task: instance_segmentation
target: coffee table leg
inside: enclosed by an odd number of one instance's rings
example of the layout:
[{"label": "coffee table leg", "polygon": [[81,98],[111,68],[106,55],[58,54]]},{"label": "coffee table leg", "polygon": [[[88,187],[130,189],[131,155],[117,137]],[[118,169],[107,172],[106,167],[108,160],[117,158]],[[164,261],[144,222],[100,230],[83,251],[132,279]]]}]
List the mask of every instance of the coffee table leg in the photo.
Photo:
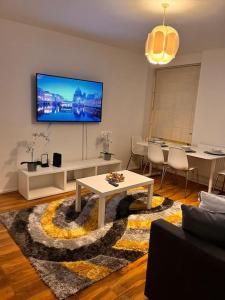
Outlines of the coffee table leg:
[{"label": "coffee table leg", "polygon": [[208,186],[208,193],[211,193],[212,191],[213,179],[215,171],[216,164],[216,160],[212,160],[211,162],[210,175]]},{"label": "coffee table leg", "polygon": [[76,185],[76,195],[75,210],[76,212],[80,212],[81,210],[81,184],[80,186],[77,182]]},{"label": "coffee table leg", "polygon": [[154,186],[155,185],[152,184],[148,185],[148,189],[147,202],[147,209],[150,209],[152,205],[153,190]]},{"label": "coffee table leg", "polygon": [[105,220],[105,198],[103,197],[99,197],[98,204],[99,202],[98,213],[98,228],[100,228],[104,226]]},{"label": "coffee table leg", "polygon": [[121,194],[124,199],[127,195],[127,191],[125,191],[121,193]]}]

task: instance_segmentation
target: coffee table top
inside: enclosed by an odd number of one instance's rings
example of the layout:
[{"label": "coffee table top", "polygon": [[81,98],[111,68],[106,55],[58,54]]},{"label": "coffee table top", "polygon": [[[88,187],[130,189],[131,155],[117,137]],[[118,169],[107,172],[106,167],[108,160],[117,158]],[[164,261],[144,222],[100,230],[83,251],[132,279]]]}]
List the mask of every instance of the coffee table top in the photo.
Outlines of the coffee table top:
[{"label": "coffee table top", "polygon": [[118,187],[115,187],[107,182],[106,179],[106,174],[105,174],[78,179],[77,178],[77,183],[88,188],[98,194],[107,195],[108,195],[119,192],[125,191],[130,188],[134,188],[143,185],[153,184],[154,183],[154,179],[149,178],[145,176],[126,170],[122,170],[124,171],[120,171],[117,173],[123,173],[123,174],[125,178],[124,182],[120,182]]}]

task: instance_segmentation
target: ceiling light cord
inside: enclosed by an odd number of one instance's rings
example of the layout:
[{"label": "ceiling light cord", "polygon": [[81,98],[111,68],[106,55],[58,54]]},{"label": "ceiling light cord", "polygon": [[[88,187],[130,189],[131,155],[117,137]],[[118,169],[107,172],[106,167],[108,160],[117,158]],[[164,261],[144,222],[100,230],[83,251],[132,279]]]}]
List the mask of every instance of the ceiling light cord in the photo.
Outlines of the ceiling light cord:
[{"label": "ceiling light cord", "polygon": [[166,20],[166,10],[169,6],[169,4],[167,3],[162,3],[163,11],[163,26],[165,26]]},{"label": "ceiling light cord", "polygon": [[166,12],[166,8],[164,8],[163,19],[163,26],[165,26]]}]

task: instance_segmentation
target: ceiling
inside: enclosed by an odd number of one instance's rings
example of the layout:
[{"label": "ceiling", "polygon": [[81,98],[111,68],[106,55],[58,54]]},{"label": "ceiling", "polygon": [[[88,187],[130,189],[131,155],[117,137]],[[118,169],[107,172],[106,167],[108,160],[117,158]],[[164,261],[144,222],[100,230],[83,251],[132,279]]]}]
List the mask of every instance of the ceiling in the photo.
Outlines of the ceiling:
[{"label": "ceiling", "polygon": [[[160,24],[162,20],[162,15],[161,0],[15,0],[0,0],[0,17],[28,24],[74,35],[136,51],[144,52],[144,46],[147,34],[153,27]],[[180,35],[180,53],[186,53],[197,52],[210,48],[225,47],[225,0],[166,0],[170,5],[167,14],[167,24],[176,28]]]}]

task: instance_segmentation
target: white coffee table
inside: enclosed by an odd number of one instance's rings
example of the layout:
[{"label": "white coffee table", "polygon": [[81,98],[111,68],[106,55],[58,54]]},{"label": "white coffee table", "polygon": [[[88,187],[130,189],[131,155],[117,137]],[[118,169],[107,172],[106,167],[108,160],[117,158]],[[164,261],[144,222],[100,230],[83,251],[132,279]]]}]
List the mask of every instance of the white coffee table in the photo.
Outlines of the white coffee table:
[{"label": "white coffee table", "polygon": [[81,188],[82,186],[99,195],[98,222],[98,228],[104,227],[105,215],[105,197],[113,194],[125,192],[129,189],[134,188],[141,186],[148,186],[147,209],[150,209],[152,200],[153,192],[154,179],[149,178],[145,176],[126,170],[118,172],[124,174],[125,178],[124,182],[119,183],[119,187],[115,187],[107,182],[105,178],[106,178],[106,174],[94,176],[78,179],[76,181],[76,203],[75,208],[76,212],[81,212]]}]

